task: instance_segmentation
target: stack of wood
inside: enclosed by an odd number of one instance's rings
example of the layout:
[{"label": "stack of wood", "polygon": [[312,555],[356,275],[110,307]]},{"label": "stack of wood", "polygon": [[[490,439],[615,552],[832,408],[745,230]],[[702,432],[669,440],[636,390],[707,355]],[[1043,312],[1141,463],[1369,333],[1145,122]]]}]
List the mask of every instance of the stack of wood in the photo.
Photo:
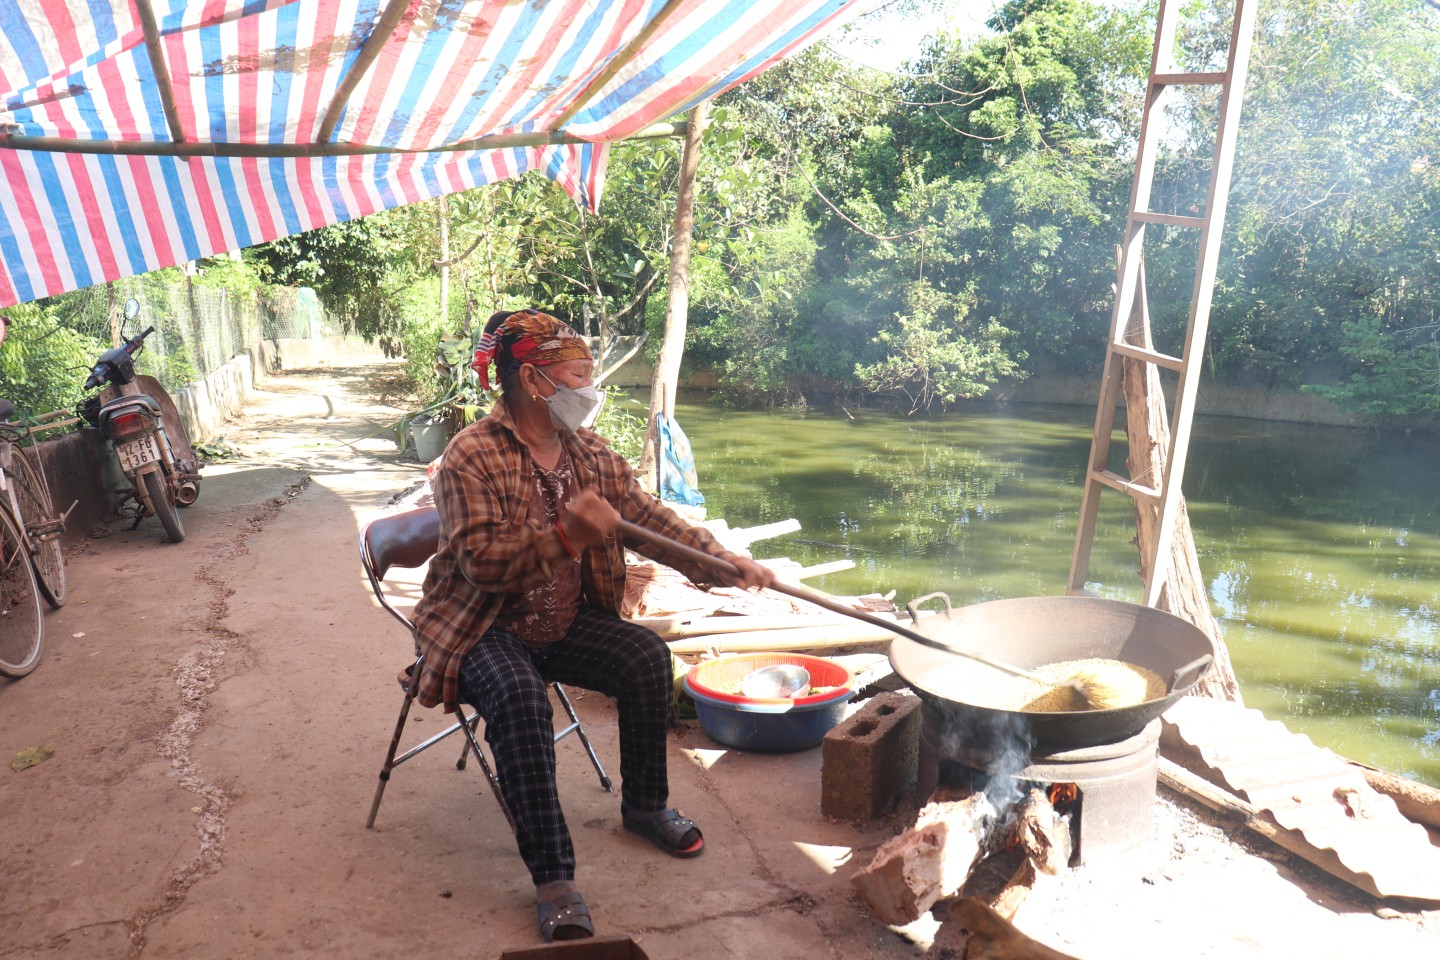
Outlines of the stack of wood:
[{"label": "stack of wood", "polygon": [[[781,650],[819,652],[889,644],[893,633],[773,591],[755,592],[694,583],[678,572],[632,552],[627,555],[627,584],[623,615],[652,629],[667,640],[676,654]],[[730,550],[748,555],[751,543],[800,529],[794,519],[747,529],[731,528],[721,519],[703,524]],[[792,583],[853,567],[853,561],[841,560],[807,567],[786,557],[759,559],[777,573],[777,578]],[[858,597],[831,597],[860,611],[893,615],[897,612],[891,596],[870,595]]]},{"label": "stack of wood", "polygon": [[1010,922],[1041,874],[1054,875],[1069,865],[1072,846],[1069,817],[1057,812],[1045,790],[1032,787],[1010,812],[998,812],[984,792],[930,803],[921,810],[914,826],[882,845],[870,863],[851,878],[861,898],[880,921],[893,925],[909,924],[930,911],[941,920],[946,939],[965,959],[1011,957],[1017,960],[1059,960],[1065,956],[1026,937]]}]

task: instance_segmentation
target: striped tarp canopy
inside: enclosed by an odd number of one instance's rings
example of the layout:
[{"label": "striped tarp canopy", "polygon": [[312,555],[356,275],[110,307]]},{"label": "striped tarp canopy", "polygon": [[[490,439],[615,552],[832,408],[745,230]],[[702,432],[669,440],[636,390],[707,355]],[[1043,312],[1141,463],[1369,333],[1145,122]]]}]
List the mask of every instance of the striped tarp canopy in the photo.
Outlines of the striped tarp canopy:
[{"label": "striped tarp canopy", "polygon": [[797,53],[859,12],[863,0],[0,0],[0,307],[251,245],[536,170],[560,183],[581,205],[598,207],[610,142],[674,129],[656,125]]}]

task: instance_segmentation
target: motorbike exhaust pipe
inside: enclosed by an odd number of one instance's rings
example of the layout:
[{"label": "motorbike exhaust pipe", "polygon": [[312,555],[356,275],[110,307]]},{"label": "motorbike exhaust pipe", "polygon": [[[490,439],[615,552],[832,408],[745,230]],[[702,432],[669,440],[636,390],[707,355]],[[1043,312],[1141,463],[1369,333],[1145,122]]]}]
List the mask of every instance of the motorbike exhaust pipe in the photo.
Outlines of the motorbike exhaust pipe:
[{"label": "motorbike exhaust pipe", "polygon": [[187,506],[194,503],[198,498],[198,485],[192,481],[183,481],[179,486],[176,493],[176,502],[182,506]]}]

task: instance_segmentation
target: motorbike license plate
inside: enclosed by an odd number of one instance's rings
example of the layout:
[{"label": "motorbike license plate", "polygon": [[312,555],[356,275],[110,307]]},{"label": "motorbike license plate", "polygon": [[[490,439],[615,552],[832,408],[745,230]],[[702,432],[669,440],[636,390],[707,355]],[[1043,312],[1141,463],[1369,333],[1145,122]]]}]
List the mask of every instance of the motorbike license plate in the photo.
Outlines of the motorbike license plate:
[{"label": "motorbike license plate", "polygon": [[144,435],[137,439],[120,444],[116,449],[122,467],[126,472],[131,472],[147,464],[160,460],[161,456],[154,435]]}]

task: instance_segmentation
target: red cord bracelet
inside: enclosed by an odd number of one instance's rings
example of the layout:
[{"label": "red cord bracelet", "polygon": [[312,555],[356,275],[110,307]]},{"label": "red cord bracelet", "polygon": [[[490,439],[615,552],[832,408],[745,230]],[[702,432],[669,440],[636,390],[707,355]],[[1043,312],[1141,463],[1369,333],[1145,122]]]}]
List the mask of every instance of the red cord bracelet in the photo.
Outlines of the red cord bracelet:
[{"label": "red cord bracelet", "polygon": [[570,556],[575,557],[581,556],[579,552],[574,550],[569,542],[561,524],[557,524],[555,528],[563,548]]}]

